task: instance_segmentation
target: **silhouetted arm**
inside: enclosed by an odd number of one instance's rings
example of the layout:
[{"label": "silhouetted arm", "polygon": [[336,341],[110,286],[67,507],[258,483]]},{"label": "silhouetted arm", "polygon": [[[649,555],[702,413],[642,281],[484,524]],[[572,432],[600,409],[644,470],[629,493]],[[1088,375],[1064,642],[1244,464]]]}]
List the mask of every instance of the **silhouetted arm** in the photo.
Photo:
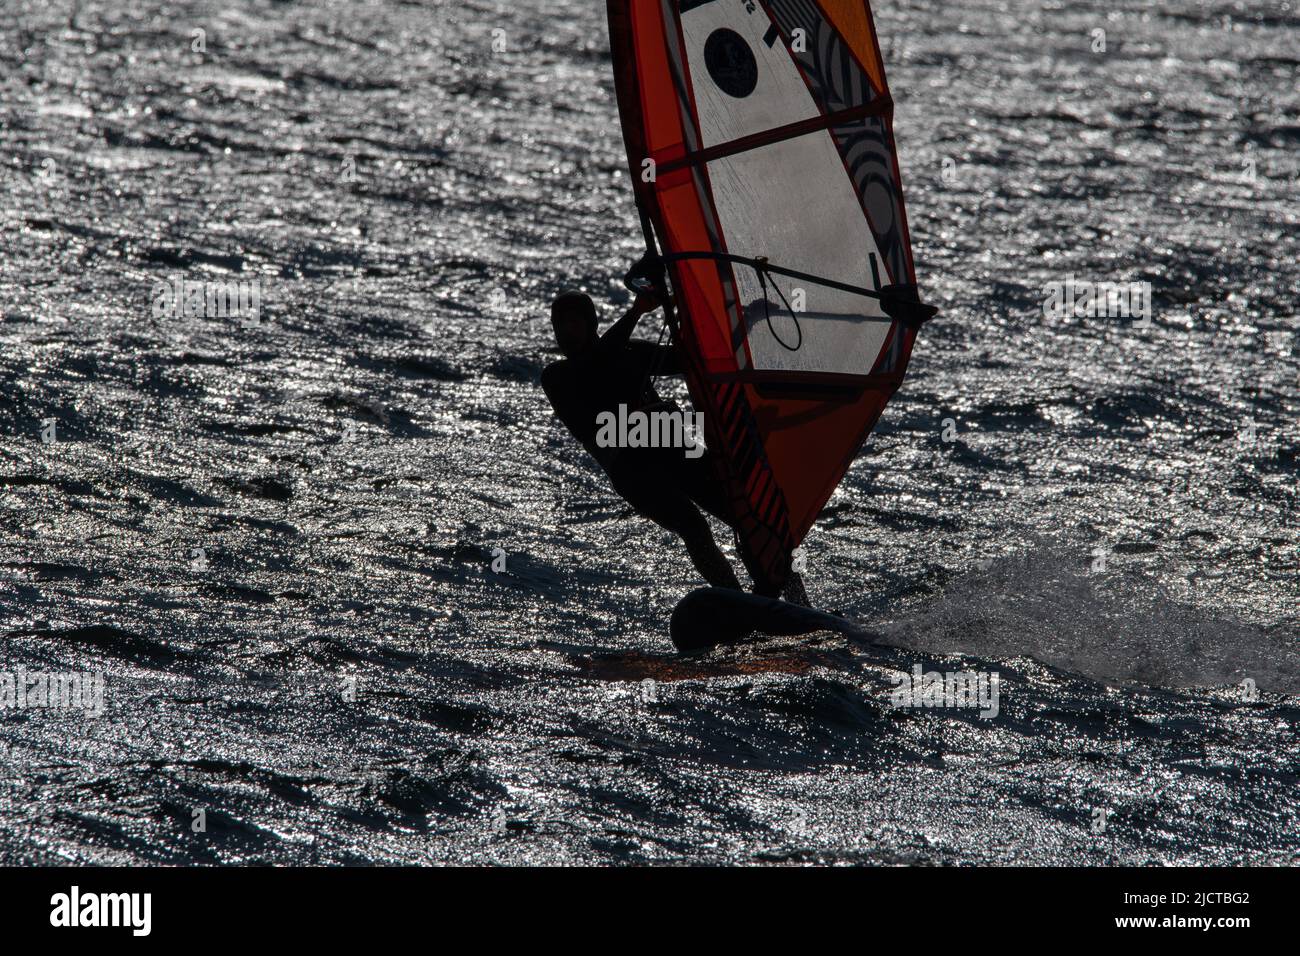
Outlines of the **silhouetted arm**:
[{"label": "silhouetted arm", "polygon": [[636,326],[643,316],[658,307],[658,303],[648,296],[638,296],[629,311],[624,315],[599,338],[598,350],[607,354],[625,348],[629,343]]}]

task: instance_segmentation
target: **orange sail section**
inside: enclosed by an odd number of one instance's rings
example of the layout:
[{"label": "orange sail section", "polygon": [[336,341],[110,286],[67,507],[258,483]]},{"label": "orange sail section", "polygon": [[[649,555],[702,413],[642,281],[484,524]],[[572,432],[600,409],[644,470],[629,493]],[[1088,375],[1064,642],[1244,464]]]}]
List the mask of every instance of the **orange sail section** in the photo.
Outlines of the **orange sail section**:
[{"label": "orange sail section", "polygon": [[884,92],[887,88],[882,61],[871,16],[865,4],[856,0],[822,0],[821,7],[826,17],[850,47],[877,90]]},{"label": "orange sail section", "polygon": [[916,326],[897,321],[883,307],[895,289],[915,290],[915,278],[892,129],[893,108],[866,0],[607,0],[619,110],[639,206],[669,266],[674,298],[674,339],[685,360],[693,401],[705,417],[706,439],[729,495],[732,517],[758,591],[777,594],[789,575],[791,556],[846,472],[905,374]]}]

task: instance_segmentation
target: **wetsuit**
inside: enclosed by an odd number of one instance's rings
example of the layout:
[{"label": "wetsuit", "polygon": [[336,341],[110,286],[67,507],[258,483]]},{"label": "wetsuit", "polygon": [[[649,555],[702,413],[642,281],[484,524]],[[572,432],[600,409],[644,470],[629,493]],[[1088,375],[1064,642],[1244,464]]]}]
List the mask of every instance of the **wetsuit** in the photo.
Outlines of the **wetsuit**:
[{"label": "wetsuit", "polygon": [[604,448],[597,446],[598,416],[605,411],[617,415],[620,404],[630,411],[667,407],[654,389],[652,374],[681,375],[681,366],[673,349],[629,338],[641,313],[633,310],[611,327],[584,356],[553,362],[542,374],[542,385],[558,417],[608,474],[615,489],[639,513],[682,538],[697,568],[714,586],[739,587],[734,573],[717,547],[701,509],[729,523],[723,492],[707,452],[688,459],[685,448]]}]

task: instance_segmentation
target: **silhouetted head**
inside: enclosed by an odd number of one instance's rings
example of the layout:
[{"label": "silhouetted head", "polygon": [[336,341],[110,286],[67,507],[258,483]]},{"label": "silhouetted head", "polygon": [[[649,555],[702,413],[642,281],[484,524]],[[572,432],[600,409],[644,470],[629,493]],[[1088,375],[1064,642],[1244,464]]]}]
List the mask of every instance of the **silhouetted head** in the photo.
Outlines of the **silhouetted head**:
[{"label": "silhouetted head", "polygon": [[557,343],[562,353],[568,358],[573,358],[581,355],[594,345],[597,339],[598,320],[595,305],[590,297],[578,291],[567,291],[560,294],[552,303],[551,316]]}]

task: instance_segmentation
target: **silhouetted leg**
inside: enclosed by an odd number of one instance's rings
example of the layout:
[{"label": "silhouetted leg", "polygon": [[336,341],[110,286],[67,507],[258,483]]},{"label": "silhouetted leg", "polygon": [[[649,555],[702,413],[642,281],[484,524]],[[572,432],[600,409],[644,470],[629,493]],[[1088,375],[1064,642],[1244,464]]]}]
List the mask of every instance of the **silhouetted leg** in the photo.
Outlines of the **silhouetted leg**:
[{"label": "silhouetted leg", "polygon": [[700,457],[693,459],[685,459],[681,467],[681,484],[686,493],[701,509],[732,527],[733,519],[729,512],[725,492],[712,463],[710,454],[706,451]]},{"label": "silhouetted leg", "polygon": [[691,526],[678,532],[687,548],[695,567],[712,586],[738,590],[742,590],[740,583],[734,571],[715,541],[706,520],[700,513],[696,511],[697,522],[691,522]]},{"label": "silhouetted leg", "polygon": [[[698,458],[686,460],[682,470],[682,483],[692,500],[702,509],[732,527],[732,518],[728,512],[725,492],[715,472],[708,452]],[[787,601],[806,607],[810,606],[802,580],[793,570],[781,594]],[[747,570],[755,581],[759,580],[759,571],[743,542],[737,539],[738,551]]]},{"label": "silhouetted leg", "polygon": [[675,475],[669,471],[647,468],[633,474],[620,474],[614,481],[614,487],[638,512],[681,538],[697,571],[713,586],[740,590],[741,586],[732,568],[715,541],[707,520],[684,490],[674,484]]}]

